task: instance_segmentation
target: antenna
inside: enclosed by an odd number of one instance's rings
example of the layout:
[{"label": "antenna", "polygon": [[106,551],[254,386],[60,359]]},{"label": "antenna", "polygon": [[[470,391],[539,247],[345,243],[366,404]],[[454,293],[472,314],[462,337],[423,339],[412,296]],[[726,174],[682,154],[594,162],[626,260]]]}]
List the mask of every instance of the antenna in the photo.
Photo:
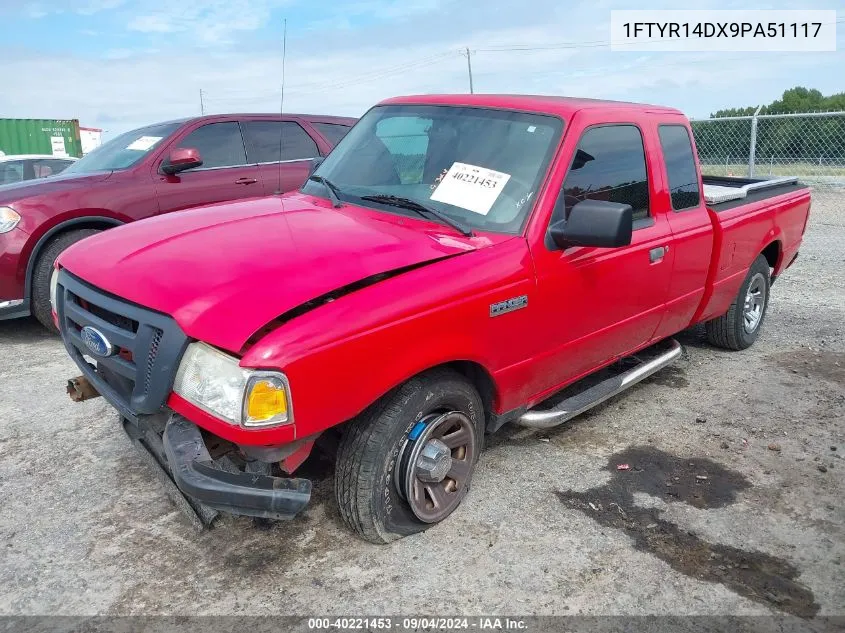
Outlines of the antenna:
[{"label": "antenna", "polygon": [[469,48],[470,47],[466,47],[466,52],[468,71],[470,94],[474,93],[473,83],[473,79],[471,61],[471,52]]},{"label": "antenna", "polygon": [[[285,76],[286,42],[287,21],[285,17],[283,24],[283,40],[282,63],[281,83],[280,106],[280,119],[284,116],[284,96]],[[279,161],[278,164],[278,188],[275,194],[282,194],[282,162],[283,140],[284,121],[280,120]]]}]

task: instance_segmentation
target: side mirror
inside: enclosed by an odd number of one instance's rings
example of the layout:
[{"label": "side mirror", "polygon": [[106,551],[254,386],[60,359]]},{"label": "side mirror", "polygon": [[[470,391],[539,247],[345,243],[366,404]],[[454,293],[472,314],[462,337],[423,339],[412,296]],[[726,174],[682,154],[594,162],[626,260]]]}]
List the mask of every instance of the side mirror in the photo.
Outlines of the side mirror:
[{"label": "side mirror", "polygon": [[322,163],[326,159],[323,157],[315,157],[310,160],[309,176],[313,175],[316,170]]},{"label": "side mirror", "polygon": [[203,162],[198,150],[193,148],[176,148],[170,152],[168,157],[161,166],[161,170],[166,174],[170,175],[174,175],[185,170],[201,166]]},{"label": "side mirror", "polygon": [[630,244],[633,230],[633,210],[631,205],[598,200],[585,200],[573,205],[568,219],[557,222],[549,227],[550,235],[555,244],[562,249],[573,246],[618,247]]}]

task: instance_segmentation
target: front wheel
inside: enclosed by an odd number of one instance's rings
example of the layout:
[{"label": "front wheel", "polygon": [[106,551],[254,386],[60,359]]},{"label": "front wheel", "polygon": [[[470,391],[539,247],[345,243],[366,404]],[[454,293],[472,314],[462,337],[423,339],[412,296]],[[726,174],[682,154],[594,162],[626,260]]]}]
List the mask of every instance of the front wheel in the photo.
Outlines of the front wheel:
[{"label": "front wheel", "polygon": [[761,330],[769,301],[770,281],[770,270],[768,262],[763,255],[759,255],[752,264],[740,289],[726,314],[705,323],[707,337],[710,343],[719,347],[734,350],[741,350],[750,347],[757,339]]},{"label": "front wheel", "polygon": [[411,379],[390,393],[348,424],[339,448],[335,477],[335,494],[343,522],[364,539],[376,543],[385,543],[421,531],[446,518],[457,508],[469,490],[472,475],[483,444],[484,418],[483,404],[475,388],[458,373],[447,369],[431,371]]}]

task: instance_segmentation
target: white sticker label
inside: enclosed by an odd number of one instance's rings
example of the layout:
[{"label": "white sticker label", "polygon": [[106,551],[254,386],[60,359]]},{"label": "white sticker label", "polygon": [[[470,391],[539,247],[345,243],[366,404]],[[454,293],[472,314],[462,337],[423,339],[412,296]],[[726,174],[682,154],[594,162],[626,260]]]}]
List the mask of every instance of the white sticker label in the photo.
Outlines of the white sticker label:
[{"label": "white sticker label", "polygon": [[463,163],[455,162],[444,176],[442,180],[430,197],[431,200],[454,205],[482,215],[487,215],[511,176],[511,175],[486,168]]},{"label": "white sticker label", "polygon": [[147,151],[163,138],[159,136],[142,136],[129,145],[126,149],[138,151]]},{"label": "white sticker label", "polygon": [[65,141],[64,137],[60,136],[52,136],[51,139],[52,155],[58,157],[67,157],[68,155],[66,150]]}]

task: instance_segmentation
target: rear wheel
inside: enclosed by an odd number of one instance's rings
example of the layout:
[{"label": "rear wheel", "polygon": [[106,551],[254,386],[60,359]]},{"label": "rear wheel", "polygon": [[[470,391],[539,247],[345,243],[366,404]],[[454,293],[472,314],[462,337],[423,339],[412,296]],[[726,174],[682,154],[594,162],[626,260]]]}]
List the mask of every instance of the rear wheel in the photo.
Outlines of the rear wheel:
[{"label": "rear wheel", "polygon": [[50,302],[50,282],[56,259],[66,249],[77,242],[99,232],[97,229],[79,229],[62,233],[50,241],[41,251],[34,267],[31,289],[31,312],[40,323],[51,332],[58,333],[52,318],[52,308]]},{"label": "rear wheel", "polygon": [[728,311],[725,315],[709,321],[705,325],[708,340],[712,344],[726,349],[741,350],[750,347],[757,339],[761,330],[768,305],[770,286],[770,270],[768,262],[763,255],[759,255],[752,264],[746,277]]},{"label": "rear wheel", "polygon": [[407,535],[422,531],[450,515],[462,501],[469,489],[473,472],[483,444],[483,405],[476,389],[458,373],[444,369],[431,371],[411,379],[387,395],[349,424],[339,448],[335,478],[335,494],[344,523],[366,540],[376,543],[386,543]]}]

